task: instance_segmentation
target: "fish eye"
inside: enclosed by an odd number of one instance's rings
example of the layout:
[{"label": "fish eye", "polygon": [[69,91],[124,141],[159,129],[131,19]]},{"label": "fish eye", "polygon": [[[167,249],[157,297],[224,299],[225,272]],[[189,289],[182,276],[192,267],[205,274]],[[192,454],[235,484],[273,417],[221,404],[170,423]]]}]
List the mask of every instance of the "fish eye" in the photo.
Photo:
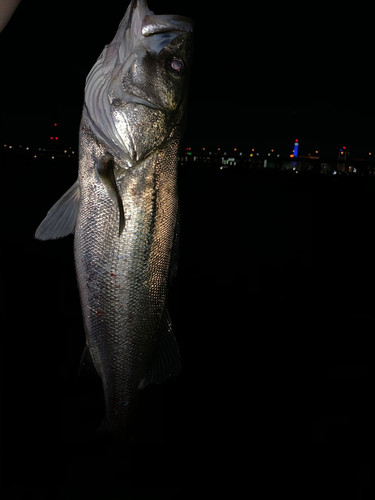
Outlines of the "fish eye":
[{"label": "fish eye", "polygon": [[172,73],[176,75],[180,75],[184,72],[185,68],[185,66],[184,61],[180,58],[175,56],[171,56],[169,60],[169,66],[172,71]]}]

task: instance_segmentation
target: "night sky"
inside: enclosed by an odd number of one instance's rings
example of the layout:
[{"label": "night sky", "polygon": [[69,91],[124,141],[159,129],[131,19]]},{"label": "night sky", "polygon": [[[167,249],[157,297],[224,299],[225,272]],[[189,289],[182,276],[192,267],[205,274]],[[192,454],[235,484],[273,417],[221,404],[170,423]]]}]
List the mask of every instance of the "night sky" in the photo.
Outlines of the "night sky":
[{"label": "night sky", "polygon": [[[355,14],[348,20],[341,12],[330,15],[317,11],[303,16],[293,4],[276,8],[260,7],[232,8],[228,5],[218,8],[216,2],[202,2],[162,0],[152,0],[148,6],[157,13],[177,13],[191,17],[195,22],[195,52],[189,102],[189,122],[184,142],[197,147],[237,147],[245,150],[259,144],[279,149],[281,153],[289,154],[295,138],[300,138],[301,154],[320,150],[323,154],[336,153],[338,147],[346,146],[354,156],[363,156],[375,148],[373,129],[374,109],[371,91],[365,23],[359,29]],[[80,10],[72,0],[51,6],[49,2],[37,0],[32,2],[22,2],[1,35],[3,68],[1,103],[3,111],[3,135],[6,140],[33,140],[37,142],[52,122],[59,121],[60,130],[69,142],[76,141],[83,99],[85,78],[105,45],[111,41],[127,7],[128,1],[109,1],[110,8],[100,10],[87,1],[80,1]]]}]

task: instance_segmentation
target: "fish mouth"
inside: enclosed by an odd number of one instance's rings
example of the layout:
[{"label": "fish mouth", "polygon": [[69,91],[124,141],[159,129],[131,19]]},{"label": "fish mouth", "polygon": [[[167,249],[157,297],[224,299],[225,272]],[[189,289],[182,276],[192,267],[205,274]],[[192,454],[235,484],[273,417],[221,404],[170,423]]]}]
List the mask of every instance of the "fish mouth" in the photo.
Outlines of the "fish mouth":
[{"label": "fish mouth", "polygon": [[159,109],[158,107],[149,100],[141,97],[134,94],[127,94],[124,96],[122,96],[121,103],[122,105],[135,104],[142,105],[148,107],[152,109]]}]

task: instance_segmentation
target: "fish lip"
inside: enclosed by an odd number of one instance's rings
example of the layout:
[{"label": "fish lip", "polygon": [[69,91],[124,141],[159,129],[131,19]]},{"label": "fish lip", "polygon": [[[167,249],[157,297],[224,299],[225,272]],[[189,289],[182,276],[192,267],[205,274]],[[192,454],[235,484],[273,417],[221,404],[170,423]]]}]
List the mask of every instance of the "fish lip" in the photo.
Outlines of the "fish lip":
[{"label": "fish lip", "polygon": [[126,95],[123,101],[124,106],[125,105],[132,104],[137,104],[141,105],[146,106],[152,109],[159,109],[156,105],[149,100],[145,99],[133,94],[129,94],[127,95]]}]

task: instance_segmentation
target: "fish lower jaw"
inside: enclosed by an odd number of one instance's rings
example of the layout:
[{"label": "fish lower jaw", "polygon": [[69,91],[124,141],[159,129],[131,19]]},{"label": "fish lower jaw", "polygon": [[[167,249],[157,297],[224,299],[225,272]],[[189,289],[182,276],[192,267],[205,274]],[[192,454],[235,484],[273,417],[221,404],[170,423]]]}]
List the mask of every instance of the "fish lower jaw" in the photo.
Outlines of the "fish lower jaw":
[{"label": "fish lower jaw", "polygon": [[145,106],[149,108],[158,110],[159,108],[150,101],[134,95],[130,95],[123,103],[124,106],[131,104],[141,105]]}]

